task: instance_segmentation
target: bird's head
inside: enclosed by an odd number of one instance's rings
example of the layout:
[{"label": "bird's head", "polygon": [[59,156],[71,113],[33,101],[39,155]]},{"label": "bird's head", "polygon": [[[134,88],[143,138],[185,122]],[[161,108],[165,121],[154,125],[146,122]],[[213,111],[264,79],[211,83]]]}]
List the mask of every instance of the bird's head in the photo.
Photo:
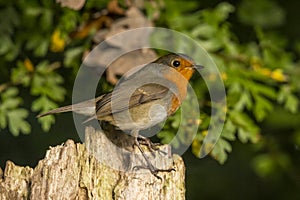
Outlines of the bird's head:
[{"label": "bird's head", "polygon": [[200,69],[204,67],[200,65],[197,65],[193,59],[188,56],[183,54],[179,54],[171,53],[172,54],[168,54],[159,58],[155,61],[153,62],[156,63],[166,65],[170,67],[178,72],[182,75],[188,80],[190,79],[193,74],[195,70],[196,69]]}]

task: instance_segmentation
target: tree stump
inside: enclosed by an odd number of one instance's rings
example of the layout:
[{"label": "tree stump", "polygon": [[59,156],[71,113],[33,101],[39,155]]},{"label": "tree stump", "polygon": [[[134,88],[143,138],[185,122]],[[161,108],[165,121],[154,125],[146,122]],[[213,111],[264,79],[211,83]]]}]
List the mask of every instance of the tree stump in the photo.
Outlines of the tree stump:
[{"label": "tree stump", "polygon": [[70,139],[60,146],[52,147],[47,151],[44,159],[40,161],[35,168],[17,166],[8,160],[4,172],[0,169],[0,200],[23,199],[41,200],[48,199],[67,200],[74,199],[78,200],[93,199],[107,200],[152,199],[173,199],[185,199],[185,169],[183,161],[181,157],[177,155],[170,156],[169,150],[170,148],[166,145],[159,146],[160,151],[151,152],[147,150],[147,146],[142,146],[147,152],[146,154],[152,164],[158,168],[172,168],[176,171],[158,173],[159,179],[152,175],[148,169],[135,169],[135,166],[145,166],[145,160],[141,155],[136,147],[133,147],[133,141],[131,136],[124,134],[120,136],[120,133],[105,133],[87,126],[86,133],[85,144],[75,143]]}]

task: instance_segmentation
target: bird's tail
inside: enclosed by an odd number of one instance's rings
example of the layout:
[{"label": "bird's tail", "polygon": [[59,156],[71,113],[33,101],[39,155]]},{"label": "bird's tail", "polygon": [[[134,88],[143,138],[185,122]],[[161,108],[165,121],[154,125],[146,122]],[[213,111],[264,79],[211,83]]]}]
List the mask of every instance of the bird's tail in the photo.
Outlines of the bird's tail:
[{"label": "bird's tail", "polygon": [[48,115],[67,112],[73,111],[79,114],[90,116],[95,115],[95,108],[96,102],[100,100],[103,96],[104,95],[100,96],[95,99],[93,99],[85,101],[75,104],[62,107],[54,109],[44,113],[37,115],[37,118],[43,117]]},{"label": "bird's tail", "polygon": [[72,110],[73,105],[69,105],[67,106],[66,106],[54,109],[49,111],[45,113],[40,114],[36,116],[38,118],[53,114],[59,113],[68,112],[72,111],[73,109]]}]

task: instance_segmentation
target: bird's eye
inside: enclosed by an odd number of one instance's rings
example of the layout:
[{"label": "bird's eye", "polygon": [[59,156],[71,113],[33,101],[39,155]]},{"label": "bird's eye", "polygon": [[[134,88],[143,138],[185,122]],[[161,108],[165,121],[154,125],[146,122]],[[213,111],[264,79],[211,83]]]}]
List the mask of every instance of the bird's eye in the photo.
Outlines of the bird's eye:
[{"label": "bird's eye", "polygon": [[172,63],[173,66],[175,67],[179,67],[181,65],[180,61],[176,60],[175,59]]}]

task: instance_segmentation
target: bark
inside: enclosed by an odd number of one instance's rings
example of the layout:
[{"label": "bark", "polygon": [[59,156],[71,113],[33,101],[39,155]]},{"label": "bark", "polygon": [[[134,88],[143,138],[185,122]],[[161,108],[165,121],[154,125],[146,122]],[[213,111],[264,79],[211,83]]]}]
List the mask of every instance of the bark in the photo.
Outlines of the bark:
[{"label": "bark", "polygon": [[4,171],[0,170],[0,200],[13,199],[31,199],[35,200],[52,199],[57,199],[61,200],[66,199],[102,199],[106,200],[113,199],[123,200],[128,199],[173,199],[185,199],[185,186],[184,182],[185,174],[185,169],[183,161],[181,157],[177,155],[171,155],[169,147],[165,145],[159,146],[159,151],[151,152],[147,150],[147,146],[142,146],[147,152],[147,156],[154,166],[165,169],[172,168],[176,171],[158,173],[159,179],[150,173],[148,169],[136,169],[136,166],[146,166],[145,160],[141,155],[137,148],[133,148],[133,139],[129,135],[112,132],[105,134],[101,131],[88,127],[86,130],[85,144],[75,143],[71,140],[66,141],[64,144],[51,148],[47,151],[44,159],[39,161],[38,165],[34,168],[17,166],[13,162],[8,161]]}]

